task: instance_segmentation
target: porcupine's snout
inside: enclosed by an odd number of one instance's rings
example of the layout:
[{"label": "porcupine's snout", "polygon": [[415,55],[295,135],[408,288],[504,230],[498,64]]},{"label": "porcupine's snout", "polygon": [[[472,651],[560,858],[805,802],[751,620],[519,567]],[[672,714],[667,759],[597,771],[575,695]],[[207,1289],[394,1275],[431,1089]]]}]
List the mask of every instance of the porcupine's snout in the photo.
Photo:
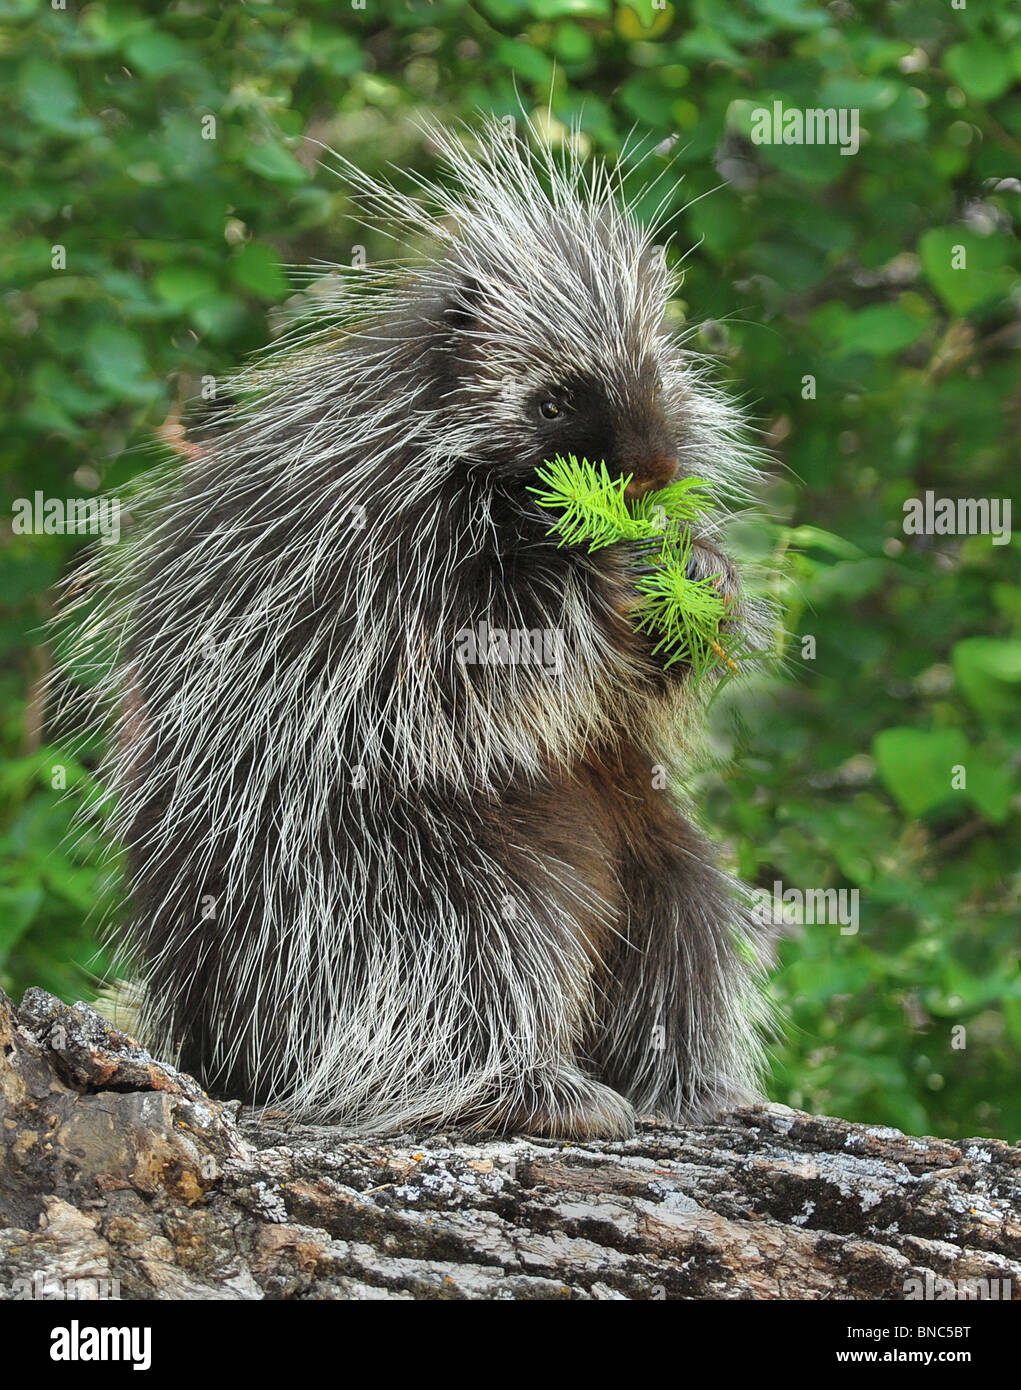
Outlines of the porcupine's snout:
[{"label": "porcupine's snout", "polygon": [[625,490],[625,499],[629,502],[637,501],[650,492],[658,490],[668,485],[674,478],[678,464],[677,456],[666,452],[658,452],[646,458],[634,469],[632,478]]}]

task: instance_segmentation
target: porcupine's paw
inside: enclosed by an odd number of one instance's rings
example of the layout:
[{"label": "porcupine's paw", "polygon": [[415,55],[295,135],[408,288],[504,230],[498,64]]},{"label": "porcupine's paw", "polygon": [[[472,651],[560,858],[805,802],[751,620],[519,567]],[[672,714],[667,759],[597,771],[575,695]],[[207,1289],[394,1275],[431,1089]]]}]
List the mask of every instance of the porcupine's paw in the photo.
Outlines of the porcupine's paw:
[{"label": "porcupine's paw", "polygon": [[[701,538],[692,539],[690,554],[686,568],[686,577],[694,582],[709,580],[717,589],[729,607],[737,607],[739,595],[739,585],[736,569],[727,556],[713,544]],[[630,561],[632,578],[643,578],[656,572],[658,566],[654,551],[643,545],[636,547]],[[637,594],[632,601],[638,602]]]},{"label": "porcupine's paw", "polygon": [[736,607],[739,593],[737,574],[732,562],[716,547],[703,539],[693,539],[691,552],[686,569],[687,578],[695,582],[709,579],[713,583],[729,607]]},{"label": "porcupine's paw", "polygon": [[635,1111],[628,1101],[612,1089],[587,1077],[579,1071],[566,1068],[558,1072],[529,1077],[521,1085],[500,1125],[505,1132],[517,1132],[538,1137],[567,1140],[618,1139],[630,1137],[635,1130]]},{"label": "porcupine's paw", "polygon": [[[737,572],[729,558],[711,542],[699,537],[692,537],[685,575],[693,582],[708,581],[718,592],[723,600],[727,615],[720,622],[721,641],[740,630],[744,616],[741,605]],[[672,689],[676,683],[686,681],[691,669],[687,663],[677,662],[664,666],[666,655],[655,650],[656,633],[647,636],[653,666],[658,668],[657,682],[661,688]],[[632,574],[637,580],[655,572],[658,564],[654,554],[645,547],[638,547],[631,559]],[[632,601],[631,613],[641,604],[641,595],[636,588]],[[716,654],[722,658],[726,655],[722,646],[716,649]]]}]

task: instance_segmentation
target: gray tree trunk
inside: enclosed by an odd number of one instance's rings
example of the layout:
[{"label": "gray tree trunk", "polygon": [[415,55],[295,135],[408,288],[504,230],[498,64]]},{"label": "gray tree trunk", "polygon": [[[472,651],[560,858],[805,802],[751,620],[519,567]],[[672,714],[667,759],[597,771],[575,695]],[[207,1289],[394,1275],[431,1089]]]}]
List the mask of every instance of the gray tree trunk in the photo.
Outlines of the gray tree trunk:
[{"label": "gray tree trunk", "polygon": [[51,1284],[131,1298],[294,1299],[903,1299],[963,1290],[1000,1298],[1021,1289],[1021,1149],[996,1141],[927,1139],[765,1104],[693,1129],[648,1123],[628,1142],[576,1146],[514,1137],[482,1141],[457,1135],[354,1142],[337,1127],[294,1127],[270,1116],[240,1120],[238,1105],[210,1100],[191,1079],[153,1058],[83,1004],[71,1008],[33,989],[19,1011],[0,993],[0,1296],[17,1297]]}]

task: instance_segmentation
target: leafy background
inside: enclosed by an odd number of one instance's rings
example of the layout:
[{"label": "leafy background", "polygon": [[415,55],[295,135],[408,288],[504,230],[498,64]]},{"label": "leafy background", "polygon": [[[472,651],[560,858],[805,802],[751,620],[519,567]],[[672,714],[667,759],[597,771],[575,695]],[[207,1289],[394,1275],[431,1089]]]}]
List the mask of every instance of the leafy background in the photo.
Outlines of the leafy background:
[{"label": "leafy background", "polygon": [[[702,324],[697,340],[748,403],[778,464],[763,500],[772,520],[744,528],[749,552],[786,557],[787,668],[726,697],[714,711],[713,762],[697,789],[730,863],[754,884],[859,889],[860,932],[792,923],[779,943],[772,989],[791,1021],[774,1054],[773,1096],[799,1106],[924,1132],[1021,1136],[1021,1045],[1016,838],[1021,596],[1015,549],[975,538],[904,536],[901,503],[914,495],[1008,497],[1018,401],[1019,294],[1012,220],[1019,198],[1021,15],[1006,4],[923,0],[698,0],[656,8],[597,0],[367,0],[362,11],[328,0],[226,5],[97,3],[57,11],[35,0],[0,0],[0,138],[6,170],[0,189],[2,405],[2,691],[0,983],[16,992],[35,982],[71,998],[87,995],[105,963],[95,946],[96,911],[116,890],[91,838],[66,837],[72,804],[90,790],[90,750],[77,762],[58,749],[40,691],[50,657],[39,635],[75,541],[10,533],[14,497],[91,495],[147,465],[140,444],[197,392],[202,375],[222,373],[272,336],[275,310],[296,292],[285,265],[389,252],[371,233],[353,229],[343,182],[317,165],[312,135],[365,166],[429,170],[432,156],[415,117],[449,122],[478,110],[551,109],[555,122],[576,121],[592,154],[615,157],[632,128],[657,140],[673,135],[674,245],[689,250],[679,315]],[[788,106],[858,107],[866,134],[860,153],[749,142],[749,111],[778,97]],[[71,797],[51,787],[54,764],[67,765]],[[952,789],[950,767],[966,765],[967,789]],[[967,248],[967,270],[950,268],[954,245]],[[66,246],[66,269],[51,269],[52,246]],[[205,115],[216,116],[216,140],[201,138]],[[816,658],[802,660],[804,636],[816,637]]]}]

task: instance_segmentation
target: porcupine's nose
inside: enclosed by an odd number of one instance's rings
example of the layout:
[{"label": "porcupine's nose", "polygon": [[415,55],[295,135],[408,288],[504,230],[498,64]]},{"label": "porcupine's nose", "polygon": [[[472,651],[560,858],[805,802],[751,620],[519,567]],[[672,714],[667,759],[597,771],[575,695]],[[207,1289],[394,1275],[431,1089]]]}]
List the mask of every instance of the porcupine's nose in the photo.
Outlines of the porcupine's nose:
[{"label": "porcupine's nose", "polygon": [[624,495],[627,502],[634,502],[651,492],[664,487],[672,481],[677,470],[678,462],[676,455],[657,453],[647,460],[643,460],[643,465],[635,469],[631,482],[627,485]]}]

